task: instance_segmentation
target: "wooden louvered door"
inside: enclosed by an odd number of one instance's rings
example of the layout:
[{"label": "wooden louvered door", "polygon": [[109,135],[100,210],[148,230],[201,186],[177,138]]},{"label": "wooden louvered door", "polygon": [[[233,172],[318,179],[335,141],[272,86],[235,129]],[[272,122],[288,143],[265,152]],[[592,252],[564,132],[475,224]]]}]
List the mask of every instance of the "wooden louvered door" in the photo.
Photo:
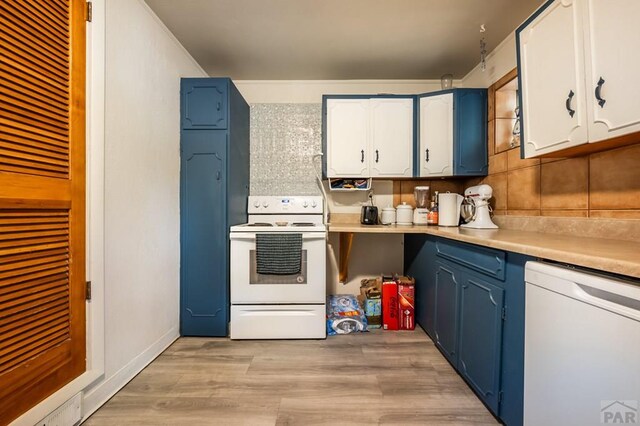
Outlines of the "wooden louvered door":
[{"label": "wooden louvered door", "polygon": [[0,425],[10,422],[85,371],[85,164],[85,0],[1,0],[0,6]]}]

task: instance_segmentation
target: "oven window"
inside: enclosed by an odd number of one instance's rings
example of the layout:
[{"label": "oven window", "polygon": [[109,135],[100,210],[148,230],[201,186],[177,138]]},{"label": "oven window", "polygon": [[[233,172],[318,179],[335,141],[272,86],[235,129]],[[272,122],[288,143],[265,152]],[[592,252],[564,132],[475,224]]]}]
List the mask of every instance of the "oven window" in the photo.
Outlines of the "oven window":
[{"label": "oven window", "polygon": [[302,250],[301,268],[299,273],[291,275],[279,275],[259,274],[257,273],[256,250],[250,250],[250,285],[288,284],[296,285],[307,284],[307,250]]}]

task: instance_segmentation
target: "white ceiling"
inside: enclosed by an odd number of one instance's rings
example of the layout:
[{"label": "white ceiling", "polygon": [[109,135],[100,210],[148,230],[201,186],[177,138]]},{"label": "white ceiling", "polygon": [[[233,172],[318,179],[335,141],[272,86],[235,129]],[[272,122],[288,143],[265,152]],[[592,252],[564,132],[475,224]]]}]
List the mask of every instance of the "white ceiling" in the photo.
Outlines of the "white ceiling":
[{"label": "white ceiling", "polygon": [[541,4],[543,0],[145,0],[148,4],[210,76],[226,76],[241,80],[424,79],[438,79],[442,74],[452,73],[456,79],[464,77],[479,61],[480,24],[484,24],[488,53],[494,48]]}]

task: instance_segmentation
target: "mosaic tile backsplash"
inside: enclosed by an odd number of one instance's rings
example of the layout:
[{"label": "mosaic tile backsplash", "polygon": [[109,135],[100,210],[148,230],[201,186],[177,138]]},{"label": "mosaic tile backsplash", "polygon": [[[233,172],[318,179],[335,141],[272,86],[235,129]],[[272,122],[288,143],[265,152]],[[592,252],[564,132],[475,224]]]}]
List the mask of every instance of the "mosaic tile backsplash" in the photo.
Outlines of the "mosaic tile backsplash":
[{"label": "mosaic tile backsplash", "polygon": [[253,104],[250,108],[251,129],[250,134],[250,195],[321,195],[315,179],[314,168],[321,173],[321,158],[312,159],[313,155],[321,152],[321,120],[322,108],[321,104]]}]

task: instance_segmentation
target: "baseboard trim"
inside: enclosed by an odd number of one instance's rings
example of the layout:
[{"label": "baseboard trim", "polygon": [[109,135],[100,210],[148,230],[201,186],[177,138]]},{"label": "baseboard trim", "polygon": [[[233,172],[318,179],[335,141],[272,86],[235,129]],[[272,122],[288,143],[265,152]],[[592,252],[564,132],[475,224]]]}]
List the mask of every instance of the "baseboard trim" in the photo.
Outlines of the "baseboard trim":
[{"label": "baseboard trim", "polygon": [[83,393],[83,398],[82,411],[83,409],[82,423],[99,408],[103,405],[157,357],[179,337],[179,331],[177,326],[171,329],[139,355],[132,360],[113,375],[87,391]]}]

